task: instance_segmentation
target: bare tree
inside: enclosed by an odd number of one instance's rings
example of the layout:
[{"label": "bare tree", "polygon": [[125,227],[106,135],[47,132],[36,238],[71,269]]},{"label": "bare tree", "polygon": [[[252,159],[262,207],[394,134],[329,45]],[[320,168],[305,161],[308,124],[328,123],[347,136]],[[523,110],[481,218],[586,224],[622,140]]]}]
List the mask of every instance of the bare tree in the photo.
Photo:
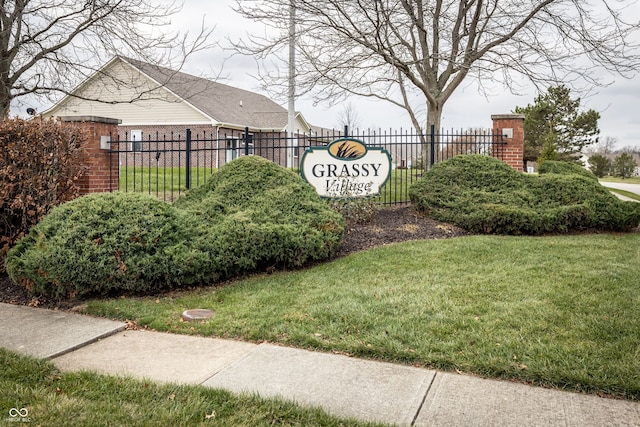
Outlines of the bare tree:
[{"label": "bare tree", "polygon": [[445,135],[443,136],[445,140],[440,145],[439,160],[445,160],[461,154],[491,154],[493,139],[493,131],[490,129],[471,128],[457,134]]},{"label": "bare tree", "polygon": [[607,136],[602,139],[596,144],[590,147],[585,148],[585,152],[588,154],[600,154],[606,156],[614,152],[615,150],[615,146],[619,140],[615,137]]},{"label": "bare tree", "polygon": [[341,114],[338,118],[338,128],[341,129],[347,127],[350,131],[357,130],[360,126],[360,119],[359,115],[357,111],[350,102],[343,105],[343,109]]},{"label": "bare tree", "polygon": [[637,146],[636,146],[629,145],[625,146],[616,152],[631,154],[640,154],[640,148]]},{"label": "bare tree", "polygon": [[98,70],[99,66],[115,55],[123,55],[141,59],[148,62],[180,69],[189,55],[212,46],[208,41],[211,31],[202,25],[198,34],[192,37],[188,33],[180,34],[169,30],[170,18],[179,11],[181,6],[177,3],[161,4],[152,0],[9,0],[0,2],[0,117],[8,117],[11,102],[27,96],[46,97],[51,101],[63,94],[70,94],[71,89]]},{"label": "bare tree", "polygon": [[[488,82],[500,82],[513,92],[519,91],[516,76],[524,76],[540,88],[560,83],[595,85],[605,83],[599,78],[603,69],[630,78],[640,63],[640,56],[633,38],[639,28],[638,23],[625,20],[632,1],[598,0],[591,2],[568,0],[278,0],[261,1],[237,0],[236,10],[246,17],[270,26],[265,35],[234,43],[236,51],[272,61],[275,57],[286,61],[289,7],[294,4],[296,17],[296,82],[299,94],[312,93],[317,101],[334,102],[351,94],[380,99],[406,109],[417,131],[433,124],[439,130],[443,107],[457,88],[467,79],[476,79],[482,92]],[[279,68],[260,72],[266,86],[284,95],[286,75]]]}]

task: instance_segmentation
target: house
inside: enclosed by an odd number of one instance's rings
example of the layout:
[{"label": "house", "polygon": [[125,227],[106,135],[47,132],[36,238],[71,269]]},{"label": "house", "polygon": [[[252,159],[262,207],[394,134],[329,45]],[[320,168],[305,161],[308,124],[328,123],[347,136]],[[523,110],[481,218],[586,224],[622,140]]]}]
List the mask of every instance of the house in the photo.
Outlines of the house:
[{"label": "house", "polygon": [[[71,94],[43,113],[43,117],[92,116],[119,119],[120,163],[148,165],[162,161],[164,165],[176,165],[176,152],[183,148],[187,128],[192,132],[195,150],[207,146],[212,151],[204,155],[206,166],[218,167],[244,153],[263,155],[286,166],[296,166],[299,158],[298,138],[286,141],[288,118],[287,110],[266,96],[210,80],[132,59],[119,56],[114,58],[75,89]],[[314,130],[299,112],[295,114],[295,132],[298,137],[314,136]],[[274,140],[281,148],[275,148]]]}]

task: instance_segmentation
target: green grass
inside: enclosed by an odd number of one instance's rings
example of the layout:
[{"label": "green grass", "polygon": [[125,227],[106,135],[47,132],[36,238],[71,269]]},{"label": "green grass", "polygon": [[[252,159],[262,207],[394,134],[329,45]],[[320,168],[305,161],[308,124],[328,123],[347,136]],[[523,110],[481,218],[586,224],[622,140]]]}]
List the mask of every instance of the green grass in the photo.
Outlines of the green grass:
[{"label": "green grass", "polygon": [[608,187],[609,190],[614,193],[622,195],[637,201],[640,201],[640,195],[637,194],[629,191],[613,188]]},{"label": "green grass", "polygon": [[[275,342],[287,345],[441,369],[462,371],[497,378],[506,378],[542,385],[640,400],[640,233],[545,237],[509,237],[479,236],[403,243],[363,252],[305,270],[256,276],[223,286],[147,298],[124,298],[88,302],[87,311],[95,315],[132,320],[159,331]],[[196,324],[180,322],[181,312],[193,308],[212,308],[217,314],[209,321]]]},{"label": "green grass", "polygon": [[[91,373],[61,373],[49,362],[17,355],[0,348],[0,425],[70,426],[234,426],[266,426],[277,425],[300,426],[364,426],[373,424],[342,420],[330,416],[320,409],[301,408],[292,403],[273,399],[262,399],[252,395],[234,395],[229,392],[202,387],[167,384],[160,385],[130,378],[105,376]],[[19,410],[27,409],[27,419],[8,416],[12,408]]]},{"label": "green grass", "polygon": [[[119,191],[142,192],[154,195],[165,201],[174,201],[180,195],[186,191],[186,173],[187,169],[184,167],[167,167],[130,166],[121,168],[121,174],[119,180]],[[204,183],[211,174],[214,169],[205,167],[191,167],[191,187],[194,188]]]},{"label": "green grass", "polygon": [[380,196],[376,198],[376,201],[387,204],[406,202],[410,202],[409,193],[409,187],[422,176],[423,171],[414,169],[396,169],[391,171],[391,176],[389,180],[382,190]]},{"label": "green grass", "polygon": [[613,177],[609,176],[607,177],[599,178],[600,181],[610,182],[627,183],[636,184],[640,184],[640,177],[633,177],[625,179],[624,179],[617,177]]}]

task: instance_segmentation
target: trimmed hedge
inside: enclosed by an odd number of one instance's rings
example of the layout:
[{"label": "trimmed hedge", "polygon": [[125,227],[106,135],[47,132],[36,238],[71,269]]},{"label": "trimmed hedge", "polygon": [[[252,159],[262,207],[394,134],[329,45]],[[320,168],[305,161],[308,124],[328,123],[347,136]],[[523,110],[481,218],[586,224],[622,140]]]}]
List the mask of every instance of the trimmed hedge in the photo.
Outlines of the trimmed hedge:
[{"label": "trimmed hedge", "polygon": [[584,229],[595,229],[617,231],[627,231],[640,225],[640,205],[619,200],[592,178],[580,175],[563,175],[552,173],[535,176],[519,173],[500,160],[488,156],[476,155],[463,155],[438,163],[410,188],[410,198],[415,208],[436,219],[454,224],[473,232],[492,234],[520,234],[535,235]]},{"label": "trimmed hedge", "polygon": [[33,293],[60,298],[96,293],[105,294],[115,291],[150,291],[197,283],[209,278],[212,273],[209,255],[190,246],[193,240],[202,237],[202,227],[196,227],[186,214],[151,196],[137,193],[101,193],[84,196],[55,208],[21,240],[9,252],[5,263],[12,281],[23,285]]},{"label": "trimmed hedge", "polygon": [[344,220],[341,215],[333,211],[299,175],[259,156],[250,156],[237,159],[215,172],[204,185],[194,189],[176,201],[175,207],[186,211],[204,221],[212,237],[204,250],[223,259],[227,274],[235,274],[241,271],[279,266],[298,267],[310,262],[329,258],[335,254],[342,240],[344,229]]},{"label": "trimmed hedge", "polygon": [[172,205],[139,193],[104,193],[85,196],[55,208],[8,252],[6,266],[12,280],[25,286],[33,293],[61,298],[92,294],[117,294],[126,291],[142,293],[190,285],[206,284],[244,272],[277,267],[296,267],[333,256],[341,243],[345,220],[325,203],[299,176],[263,158],[250,156],[237,159],[218,170],[204,185],[189,192]]},{"label": "trimmed hedge", "polygon": [[548,160],[538,167],[538,174],[548,174],[571,175],[577,175],[592,179],[593,180],[598,181],[598,177],[590,171],[575,163],[568,162],[562,161],[554,161]]}]

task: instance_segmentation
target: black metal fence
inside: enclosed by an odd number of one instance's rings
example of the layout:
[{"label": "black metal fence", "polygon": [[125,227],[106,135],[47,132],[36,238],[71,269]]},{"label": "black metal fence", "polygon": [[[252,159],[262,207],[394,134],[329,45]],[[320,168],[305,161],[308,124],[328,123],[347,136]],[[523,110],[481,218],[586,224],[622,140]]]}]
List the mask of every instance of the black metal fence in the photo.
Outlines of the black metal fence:
[{"label": "black metal fence", "polygon": [[383,204],[403,204],[409,201],[408,188],[427,170],[436,163],[459,154],[484,154],[502,159],[504,143],[500,131],[496,135],[490,130],[475,130],[435,133],[433,127],[429,134],[420,134],[410,130],[388,131],[357,131],[352,133],[346,128],[341,131],[326,131],[320,134],[298,134],[292,137],[282,132],[260,132],[221,130],[193,132],[189,129],[183,134],[169,132],[145,135],[130,133],[122,134],[112,153],[112,162],[119,162],[119,190],[144,192],[155,195],[166,201],[173,201],[187,190],[202,184],[213,171],[236,158],[245,155],[259,155],[285,167],[297,169],[304,150],[314,146],[322,146],[345,136],[361,140],[368,146],[385,148],[392,157],[392,177],[376,200]]}]

